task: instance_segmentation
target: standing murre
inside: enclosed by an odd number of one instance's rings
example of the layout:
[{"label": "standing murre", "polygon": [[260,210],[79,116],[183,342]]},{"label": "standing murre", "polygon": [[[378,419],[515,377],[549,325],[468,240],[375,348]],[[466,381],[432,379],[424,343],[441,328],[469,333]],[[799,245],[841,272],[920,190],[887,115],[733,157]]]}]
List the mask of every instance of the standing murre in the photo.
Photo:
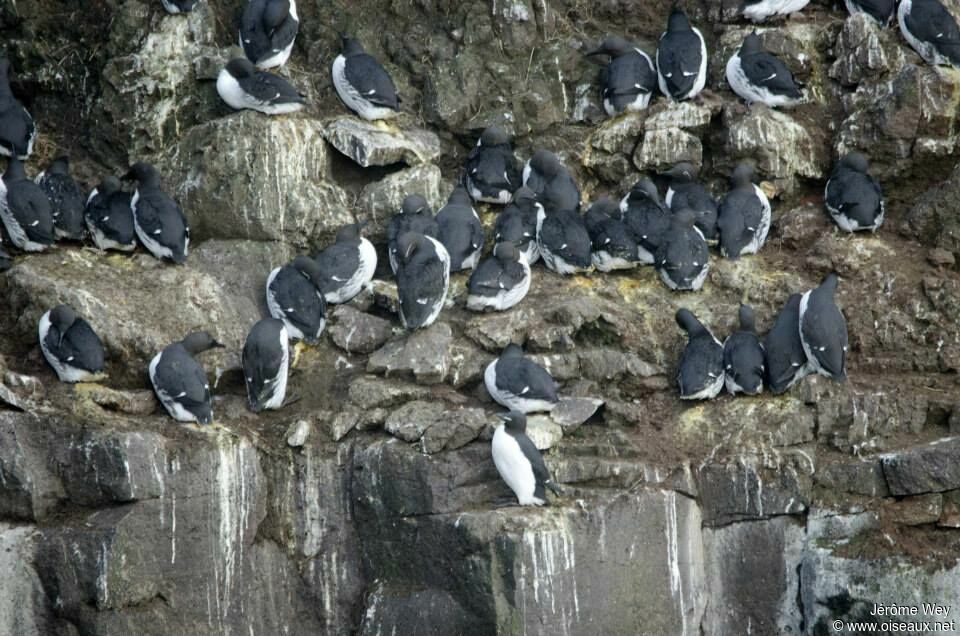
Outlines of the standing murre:
[{"label": "standing murre", "polygon": [[231,60],[218,74],[216,85],[218,93],[225,103],[235,110],[248,109],[253,110],[269,115],[275,115],[291,113],[301,110],[305,104],[304,96],[283,77],[264,71],[259,71],[248,59],[239,57]]},{"label": "standing murre", "polygon": [[620,36],[608,36],[597,48],[586,52],[587,57],[607,56],[611,59],[601,72],[601,97],[604,109],[609,117],[622,112],[643,110],[647,108],[658,83],[656,71],[649,55]]},{"label": "standing murre", "polygon": [[739,329],[725,339],[723,346],[724,374],[726,390],[733,395],[741,392],[751,396],[762,393],[765,375],[765,356],[763,347],[756,333],[754,312],[749,305],[741,304],[739,311]]},{"label": "standing murre", "polygon": [[836,165],[825,187],[824,203],[832,218],[840,228],[848,232],[867,230],[875,232],[883,222],[885,213],[883,197],[879,182],[868,173],[869,164],[866,156],[858,152],[851,152],[844,156]]},{"label": "standing murre", "polygon": [[136,248],[137,242],[132,211],[130,202],[132,197],[130,193],[122,191],[120,180],[109,174],[89,194],[84,212],[84,221],[96,247],[102,250],[111,249],[130,252]]},{"label": "standing murre", "polygon": [[647,177],[643,177],[632,187],[630,191],[621,201],[619,206],[621,218],[636,242],[639,262],[651,265],[655,263],[655,255],[671,224],[672,215],[663,205],[655,184]]},{"label": "standing murre", "polygon": [[810,368],[800,335],[800,312],[801,294],[792,294],[776,318],[773,326],[764,338],[764,347],[766,356],[767,384],[773,394],[781,394],[811,372]]},{"label": "standing murre", "polygon": [[369,121],[390,119],[397,116],[401,101],[391,77],[379,62],[367,53],[356,39],[344,35],[342,39],[342,52],[335,59],[332,65],[332,80],[337,93],[345,105],[361,117]]},{"label": "standing murre", "polygon": [[834,299],[838,279],[836,273],[829,273],[819,286],[804,293],[800,301],[799,316],[799,326],[801,341],[812,371],[829,378],[842,381],[846,378],[846,356],[848,348],[848,333],[845,319]]},{"label": "standing murre", "polygon": [[281,66],[289,59],[299,28],[297,9],[295,0],[249,0],[242,14],[239,35],[239,43],[247,58],[261,70]]},{"label": "standing murre", "polygon": [[677,372],[677,379],[681,399],[692,400],[712,399],[718,395],[724,386],[725,379],[724,368],[724,347],[708,329],[687,309],[682,308],[677,311],[675,318],[677,323],[688,335],[688,341],[682,353]]},{"label": "standing murre", "polygon": [[497,415],[505,422],[496,428],[492,441],[491,448],[494,463],[501,477],[515,494],[520,505],[533,505],[540,506],[547,503],[545,489],[548,488],[558,495],[563,491],[553,482],[540,452],[526,433],[526,416],[522,413],[514,411]]},{"label": "standing murre", "polygon": [[54,225],[55,233],[58,238],[72,240],[82,240],[85,228],[83,215],[85,205],[81,190],[69,173],[69,160],[67,156],[60,156],[52,161],[44,171],[37,175],[35,181],[45,193],[50,202]]},{"label": "standing murre", "polygon": [[734,260],[743,254],[756,254],[765,243],[771,223],[771,206],[764,192],[752,182],[754,175],[754,167],[748,162],[741,162],[735,169],[731,176],[732,189],[728,192],[720,204],[717,224],[720,236],[719,242],[721,255]]},{"label": "standing murre", "polygon": [[619,203],[606,196],[591,203],[585,214],[585,224],[592,243],[591,259],[596,270],[604,272],[635,268],[639,261],[638,245],[631,232],[620,218]]},{"label": "standing murre", "polygon": [[512,202],[498,214],[494,227],[494,242],[510,241],[524,254],[529,265],[533,265],[540,257],[539,248],[536,241],[536,234],[539,211],[543,206],[536,200],[536,196],[529,188],[521,187],[514,194]]},{"label": "standing murre", "polygon": [[456,186],[449,197],[447,204],[440,209],[435,218],[438,228],[438,238],[446,249],[450,258],[450,268],[453,272],[476,268],[484,243],[484,230],[479,218],[471,203],[471,198],[464,186]]},{"label": "standing murre", "polygon": [[499,358],[488,364],[484,374],[484,382],[488,392],[495,401],[509,409],[523,413],[540,412],[549,412],[559,403],[556,383],[547,370],[525,357],[520,346],[512,343],[505,347]]},{"label": "standing murre", "polygon": [[266,318],[257,322],[250,331],[246,339],[242,352],[241,360],[247,392],[249,409],[254,412],[265,410],[280,409],[285,398],[290,360],[290,353],[288,332],[282,320],[274,318]]},{"label": "standing murre", "polygon": [[387,227],[388,255],[392,271],[396,273],[398,264],[397,253],[397,248],[399,237],[406,232],[413,232],[437,239],[439,235],[439,227],[436,221],[432,210],[423,196],[413,194],[405,197],[399,211],[391,219]]},{"label": "standing murre", "polygon": [[900,0],[897,15],[901,33],[910,45],[929,65],[941,65],[960,66],[960,29],[955,18],[939,0]]},{"label": "standing murre", "polygon": [[798,12],[808,4],[810,0],[745,0],[743,11],[743,15],[754,23],[765,21],[767,18],[775,16],[786,16],[792,13]]},{"label": "standing murre", "polygon": [[43,251],[55,243],[54,221],[49,200],[41,188],[27,177],[23,163],[15,157],[10,157],[0,184],[0,218],[13,244],[22,251],[35,252]]},{"label": "standing murre", "polygon": [[62,383],[94,382],[104,379],[104,348],[102,342],[86,320],[77,315],[68,305],[59,305],[44,313],[38,323],[38,333],[41,350],[46,360],[55,371]]},{"label": "standing murre", "polygon": [[671,180],[665,195],[666,206],[672,209],[676,200],[678,207],[682,204],[695,212],[697,216],[696,225],[700,230],[708,244],[713,245],[718,242],[717,220],[718,214],[718,204],[706,187],[696,180],[700,171],[692,163],[680,162],[665,173]]},{"label": "standing murre", "polygon": [[704,38],[699,30],[691,26],[686,14],[680,8],[674,8],[669,17],[666,31],[661,35],[656,51],[656,60],[659,87],[662,93],[669,98],[678,101],[691,99],[701,92],[705,86],[708,60],[707,51]]},{"label": "standing murre", "polygon": [[493,125],[484,130],[475,146],[468,155],[465,168],[464,182],[471,197],[476,201],[498,204],[506,204],[510,202],[514,192],[521,184],[521,174],[518,163],[514,155],[509,135],[501,126]]},{"label": "standing murre", "polygon": [[665,232],[655,255],[655,267],[665,285],[674,291],[695,291],[701,289],[709,270],[709,249],[701,232],[695,226],[696,214],[688,208],[679,208],[673,212],[669,229]]},{"label": "standing murre", "polygon": [[287,329],[290,338],[303,340],[309,344],[315,344],[326,326],[326,304],[323,293],[316,283],[324,277],[318,263],[310,257],[301,255],[286,265],[273,269],[268,276],[266,283],[266,299],[271,317],[282,320]]},{"label": "standing murre", "polygon": [[210,424],[213,420],[211,391],[204,368],[197,362],[194,356],[215,347],[224,347],[206,331],[192,332],[182,340],[169,345],[154,357],[149,365],[149,376],[156,395],[171,417],[179,422],[196,422],[200,424]]},{"label": "standing murre", "polygon": [[376,269],[378,259],[375,248],[361,233],[362,224],[354,223],[343,226],[337,233],[336,242],[318,253],[314,257],[318,264],[322,277],[316,281],[327,303],[336,304],[348,302],[370,284]]},{"label": "standing murre", "polygon": [[13,95],[10,85],[11,64],[5,56],[0,55],[0,156],[15,157],[25,161],[32,152],[33,146],[37,133],[33,118],[19,100]]},{"label": "standing murre", "polygon": [[578,211],[580,206],[580,192],[579,187],[567,167],[563,165],[555,154],[543,149],[538,149],[525,165],[523,172],[523,185],[535,193],[539,202],[550,212],[557,210],[565,210]]},{"label": "standing murre", "polygon": [[414,330],[431,325],[439,315],[444,306],[449,285],[450,265],[450,257],[440,241],[431,237],[408,231],[398,239],[398,267],[396,273],[400,319],[405,329]]},{"label": "standing murre", "polygon": [[171,197],[161,190],[159,173],[150,163],[138,162],[132,166],[123,179],[128,180],[137,180],[138,184],[130,202],[136,234],[142,244],[158,259],[169,259],[178,264],[184,263],[188,255],[190,232],[186,219],[180,207]]},{"label": "standing murre", "polygon": [[528,293],[531,281],[531,271],[525,255],[516,246],[513,242],[505,241],[496,244],[490,257],[481,262],[471,275],[467,283],[468,295],[466,304],[467,308],[476,311],[482,311],[488,308],[497,311],[503,311],[518,304]]},{"label": "standing murre", "polygon": [[770,107],[794,106],[803,100],[803,94],[799,85],[788,68],[779,58],[765,50],[755,30],[746,36],[741,46],[729,59],[726,65],[726,79],[732,90],[749,104],[756,102],[762,103]]}]

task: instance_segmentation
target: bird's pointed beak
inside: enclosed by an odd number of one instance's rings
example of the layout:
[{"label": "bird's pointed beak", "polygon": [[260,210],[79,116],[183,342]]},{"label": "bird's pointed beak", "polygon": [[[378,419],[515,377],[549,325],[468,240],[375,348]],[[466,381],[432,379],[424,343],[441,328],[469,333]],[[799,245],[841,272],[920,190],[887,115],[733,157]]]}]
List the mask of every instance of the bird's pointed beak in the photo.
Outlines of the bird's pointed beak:
[{"label": "bird's pointed beak", "polygon": [[497,413],[497,418],[505,422],[509,420],[510,418],[510,414],[508,413]]},{"label": "bird's pointed beak", "polygon": [[585,52],[585,56],[590,57],[602,55],[608,55],[607,51],[601,46],[587,51]]},{"label": "bird's pointed beak", "polygon": [[215,339],[211,347],[218,348],[226,348],[226,345],[216,340]]}]

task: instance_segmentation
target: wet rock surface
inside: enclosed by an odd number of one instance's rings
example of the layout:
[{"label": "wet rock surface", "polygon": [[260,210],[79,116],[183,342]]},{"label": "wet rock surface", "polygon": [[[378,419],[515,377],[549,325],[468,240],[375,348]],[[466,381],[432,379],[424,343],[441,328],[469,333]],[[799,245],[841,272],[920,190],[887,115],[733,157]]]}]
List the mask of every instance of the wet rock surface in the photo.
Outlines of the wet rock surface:
[{"label": "wet rock surface", "polygon": [[[188,16],[167,16],[157,2],[91,3],[82,11],[38,0],[0,7],[0,29],[19,77],[13,88],[38,120],[40,135],[28,169],[32,175],[56,152],[70,152],[77,180],[89,187],[138,158],[155,161],[194,229],[187,265],[164,265],[144,254],[103,254],[75,245],[15,259],[0,285],[0,480],[0,633],[52,636],[155,634],[652,634],[827,633],[833,620],[864,619],[874,603],[955,603],[960,593],[960,383],[960,315],[956,71],[926,67],[897,33],[823,4],[808,4],[800,18],[760,29],[763,42],[807,85],[808,101],[794,110],[747,106],[726,87],[722,66],[748,29],[728,0],[685,7],[704,31],[711,54],[708,91],[680,105],[655,96],[648,111],[606,118],[599,105],[595,68],[582,54],[631,15],[629,36],[651,53],[672,5],[666,2],[453,4],[364,2],[301,7],[302,31],[289,64],[279,71],[309,97],[305,112],[283,118],[232,112],[216,96],[214,80],[235,35],[233,10],[207,2]],[[467,273],[453,274],[448,304],[435,326],[410,334],[398,329],[395,284],[385,265],[385,228],[406,194],[418,192],[436,209],[443,204],[481,130],[493,122],[509,130],[521,161],[539,147],[554,149],[577,178],[587,200],[603,192],[618,197],[644,173],[652,177],[681,159],[697,164],[707,188],[720,197],[733,164],[751,158],[773,199],[773,227],[763,252],[731,262],[713,255],[703,292],[672,295],[649,267],[621,274],[559,277],[535,265],[529,297],[509,312],[477,315],[462,308]],[[722,339],[734,330],[739,302],[750,302],[764,332],[790,294],[811,288],[830,269],[841,275],[838,299],[851,332],[846,384],[811,376],[785,394],[681,404],[673,386],[682,339],[672,316],[688,306]],[[237,355],[249,327],[266,312],[263,290],[267,273],[300,252],[328,244],[340,224],[363,219],[382,261],[371,290],[347,305],[328,307],[328,336],[299,354],[282,411],[248,413]],[[501,505],[512,497],[489,458],[498,407],[483,388],[482,370],[513,341],[556,378],[562,399],[553,413],[530,416],[530,433],[563,493],[540,510]],[[145,365],[160,348],[202,327],[229,346],[201,356],[215,396],[215,426],[173,424],[149,390]],[[393,74],[404,100],[404,115],[388,127],[365,123],[344,111],[325,73],[344,29],[356,33]],[[101,385],[60,385],[36,345],[36,319],[60,301],[78,308],[107,346],[109,379]],[[823,184],[838,154],[866,150],[887,197],[887,222],[875,235],[849,236],[835,229],[822,206]],[[495,208],[477,205],[484,226],[493,226]]]}]

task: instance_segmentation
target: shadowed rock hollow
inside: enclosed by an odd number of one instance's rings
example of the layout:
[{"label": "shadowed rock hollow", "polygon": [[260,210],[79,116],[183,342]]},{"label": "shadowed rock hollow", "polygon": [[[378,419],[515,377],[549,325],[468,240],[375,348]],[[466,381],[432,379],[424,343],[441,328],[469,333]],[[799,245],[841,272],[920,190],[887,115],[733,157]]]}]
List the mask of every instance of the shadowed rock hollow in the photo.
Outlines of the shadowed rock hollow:
[{"label": "shadowed rock hollow", "polygon": [[[41,130],[29,173],[63,150],[86,187],[144,157],[161,165],[165,188],[181,200],[196,240],[184,267],[68,246],[41,255],[21,256],[0,283],[0,513],[0,633],[33,636],[161,634],[824,634],[834,619],[868,620],[874,603],[953,605],[960,596],[960,218],[956,161],[960,72],[926,66],[897,33],[823,2],[811,3],[798,18],[758,29],[765,47],[786,61],[811,98],[792,111],[745,105],[724,85],[723,65],[749,29],[728,0],[685,4],[712,53],[707,91],[691,103],[671,104],[657,96],[648,111],[606,119],[597,100],[596,69],[581,54],[607,33],[623,33],[652,53],[672,3],[551,1],[300,3],[301,32],[284,74],[309,97],[304,113],[278,118],[231,112],[217,97],[213,82],[228,52],[241,3],[210,0],[189,15],[168,17],[157,2],[20,0],[0,6],[0,31],[18,76],[15,87]],[[258,417],[246,412],[237,355],[248,328],[263,315],[266,273],[298,252],[327,244],[342,223],[363,218],[384,262],[385,226],[407,192],[421,192],[436,210],[443,204],[478,133],[491,122],[508,127],[524,160],[539,146],[557,151],[590,197],[623,193],[637,178],[682,160],[695,161],[717,195],[737,161],[751,158],[775,198],[771,236],[761,254],[730,262],[715,257],[701,293],[670,294],[649,267],[624,274],[561,278],[536,265],[530,296],[508,313],[479,315],[464,311],[466,274],[453,275],[450,304],[431,328],[408,336],[399,329],[392,277],[383,269],[371,292],[331,312],[327,338],[305,353],[289,382],[297,403]],[[841,384],[810,377],[786,394],[681,405],[672,379],[683,340],[672,315],[689,306],[720,338],[735,330],[738,303],[750,302],[764,333],[789,294],[811,288],[831,269],[842,277],[837,297],[850,329],[849,380]],[[567,401],[554,415],[531,418],[531,433],[565,494],[546,509],[493,508],[492,501],[509,493],[490,460],[489,441],[498,409],[483,389],[482,370],[508,342],[519,342],[555,376]],[[216,427],[174,425],[150,394],[144,366],[163,345],[205,327],[229,347],[200,357],[214,383]],[[405,101],[397,135],[347,117],[327,77],[340,30],[354,33],[387,65]],[[105,340],[110,378],[104,385],[59,385],[36,347],[36,320],[58,301],[76,306]],[[854,148],[867,152],[887,198],[887,221],[877,234],[850,236],[835,229],[822,208],[823,186],[835,157]],[[479,207],[490,227],[496,210]]]}]

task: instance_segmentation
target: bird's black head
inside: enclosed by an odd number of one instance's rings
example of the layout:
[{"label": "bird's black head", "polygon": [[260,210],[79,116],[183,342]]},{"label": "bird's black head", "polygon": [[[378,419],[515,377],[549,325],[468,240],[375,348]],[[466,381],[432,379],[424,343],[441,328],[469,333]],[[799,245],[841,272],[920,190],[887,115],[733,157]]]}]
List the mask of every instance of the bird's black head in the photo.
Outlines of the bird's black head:
[{"label": "bird's black head", "polygon": [[530,189],[524,186],[519,188],[514,192],[513,199],[513,203],[519,206],[524,205],[528,205],[536,202],[536,194]]},{"label": "bird's black head", "polygon": [[659,202],[659,194],[653,181],[647,177],[643,177],[635,183],[630,192],[635,195],[648,198],[655,202]]},{"label": "bird's black head", "polygon": [[323,273],[318,263],[313,259],[305,255],[299,255],[291,261],[290,265],[311,280],[315,284],[323,278]]},{"label": "bird's black head", "polygon": [[681,201],[679,206],[673,210],[673,214],[671,218],[671,224],[675,225],[682,228],[693,228],[697,219],[697,213],[684,203],[686,202]]},{"label": "bird's black head", "polygon": [[503,358],[512,358],[523,357],[523,351],[521,346],[513,343],[509,343],[503,350],[500,357]]},{"label": "bird's black head", "polygon": [[74,323],[77,319],[77,316],[73,309],[63,303],[52,309],[50,313],[50,323],[58,329],[61,339],[65,333]]},{"label": "bird's black head", "polygon": [[867,158],[863,153],[857,152],[850,152],[841,159],[840,164],[845,167],[854,171],[866,174],[869,167],[869,163]]},{"label": "bird's black head", "polygon": [[252,62],[245,57],[236,57],[227,62],[226,69],[231,76],[238,79],[252,77],[256,74],[256,70]]},{"label": "bird's black head", "polygon": [[124,180],[136,180],[142,185],[159,185],[159,174],[155,167],[149,163],[141,161],[134,164],[123,177]]},{"label": "bird's black head", "polygon": [[62,174],[64,175],[69,174],[69,157],[65,154],[54,159],[47,168],[47,172],[55,174]]},{"label": "bird's black head", "polygon": [[6,182],[19,181],[27,178],[25,167],[22,161],[15,157],[9,157],[6,169],[3,176],[3,180]]},{"label": "bird's black head", "polygon": [[744,186],[751,185],[755,174],[755,169],[753,163],[746,161],[741,161],[736,167],[731,176],[731,181],[734,186]]},{"label": "bird's black head", "polygon": [[402,214],[410,214],[431,213],[426,199],[422,196],[418,194],[412,194],[405,197],[400,210]]},{"label": "bird's black head", "polygon": [[121,184],[119,179],[111,174],[103,178],[97,188],[98,194],[103,195],[108,195],[118,191],[121,189]]},{"label": "bird's black head", "polygon": [[591,203],[587,211],[587,215],[592,215],[596,220],[601,220],[605,217],[615,218],[619,216],[619,203],[608,196],[602,196]]},{"label": "bird's black head", "polygon": [[397,245],[397,252],[399,257],[405,262],[409,261],[417,251],[423,247],[426,241],[426,237],[420,233],[412,232],[406,232],[399,237]]},{"label": "bird's black head", "polygon": [[347,57],[364,53],[365,51],[360,42],[351,36],[345,34],[341,34],[341,40],[342,54]]},{"label": "bird's black head", "polygon": [[691,311],[685,308],[680,308],[675,315],[675,319],[678,325],[692,337],[693,336],[704,331],[705,330],[702,324]]},{"label": "bird's black head", "polygon": [[515,244],[511,241],[503,241],[496,244],[493,250],[493,255],[501,261],[508,262],[514,262],[519,261],[520,253]]},{"label": "bird's black head", "polygon": [[837,274],[834,272],[830,272],[823,280],[819,287],[828,291],[832,294],[836,289],[838,285],[839,280]]},{"label": "bird's black head", "polygon": [[360,241],[362,224],[361,223],[345,224],[337,233],[336,238],[336,242],[341,243],[356,243]]},{"label": "bird's black head", "polygon": [[562,169],[562,165],[555,154],[545,149],[540,149],[535,152],[530,161],[530,165],[533,169],[547,177],[551,177],[560,173]]},{"label": "bird's black head", "polygon": [[198,331],[188,334],[181,342],[182,346],[192,355],[198,354],[213,348],[220,348],[225,346],[219,342],[207,331]]},{"label": "bird's black head", "polygon": [[663,174],[671,177],[675,181],[682,184],[687,183],[691,183],[698,175],[699,169],[691,163],[687,162],[682,162],[677,164]]},{"label": "bird's black head", "polygon": [[514,433],[524,433],[526,430],[526,415],[518,411],[513,411],[513,410],[506,413],[499,413],[497,417],[503,421],[506,429],[507,430]]},{"label": "bird's black head", "polygon": [[754,311],[751,306],[741,303],[739,310],[739,321],[741,330],[755,333],[756,331]]},{"label": "bird's black head", "polygon": [[591,56],[605,55],[613,57],[617,57],[635,50],[634,48],[625,38],[614,35],[604,39],[598,47],[585,53],[587,56]]},{"label": "bird's black head", "polygon": [[466,188],[462,185],[458,185],[452,191],[448,199],[448,204],[463,205],[471,206],[471,198]]},{"label": "bird's black head", "polygon": [[482,146],[494,146],[506,144],[510,142],[510,137],[505,129],[495,124],[486,128],[481,135],[480,140]]},{"label": "bird's black head", "polygon": [[763,46],[759,36],[756,31],[753,31],[746,36],[741,46],[740,51],[741,55],[758,53],[763,51]]},{"label": "bird's black head", "polygon": [[692,30],[688,19],[684,11],[678,7],[675,7],[672,11],[668,19],[667,32],[679,32]]}]

